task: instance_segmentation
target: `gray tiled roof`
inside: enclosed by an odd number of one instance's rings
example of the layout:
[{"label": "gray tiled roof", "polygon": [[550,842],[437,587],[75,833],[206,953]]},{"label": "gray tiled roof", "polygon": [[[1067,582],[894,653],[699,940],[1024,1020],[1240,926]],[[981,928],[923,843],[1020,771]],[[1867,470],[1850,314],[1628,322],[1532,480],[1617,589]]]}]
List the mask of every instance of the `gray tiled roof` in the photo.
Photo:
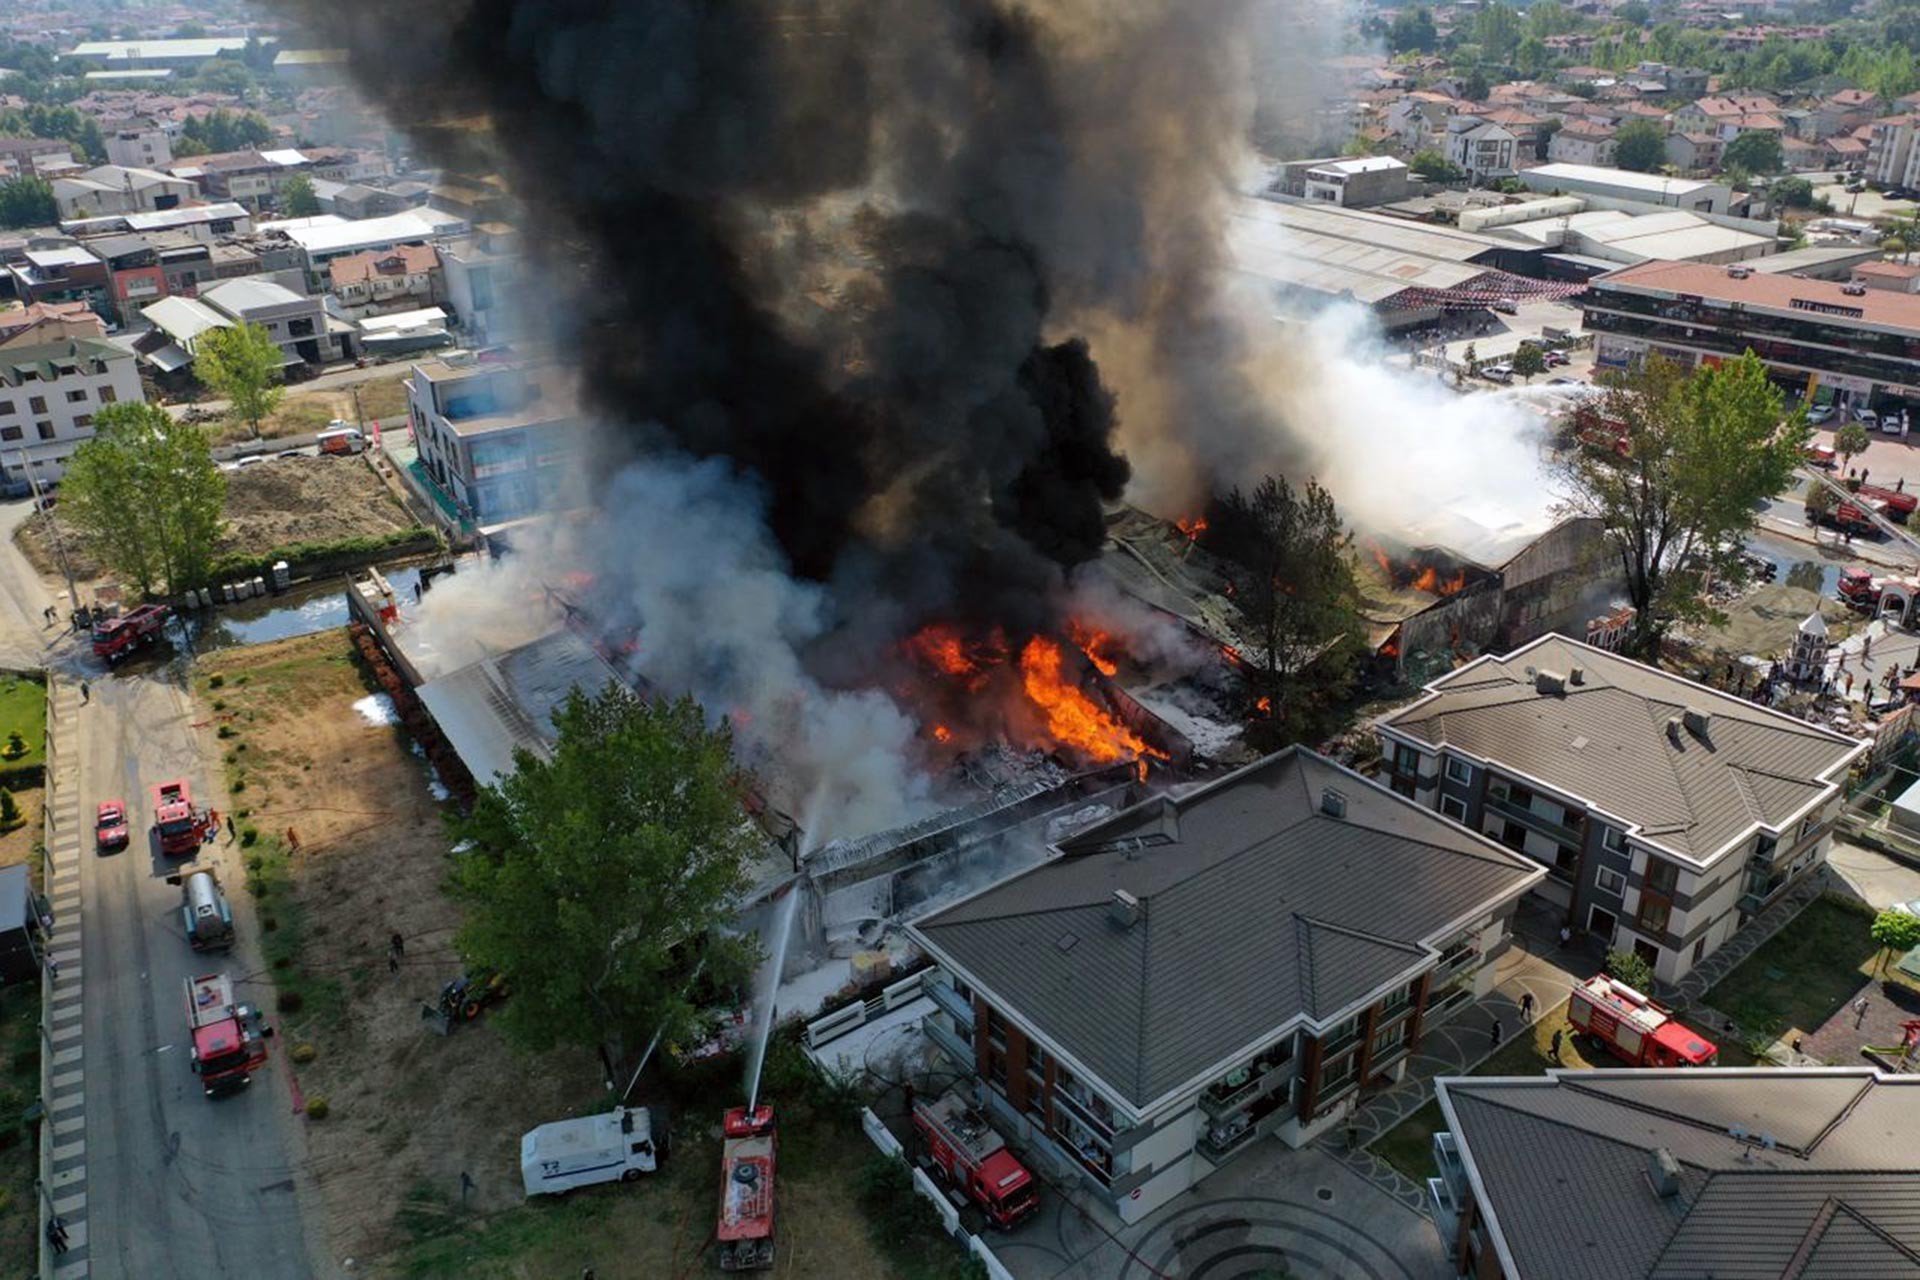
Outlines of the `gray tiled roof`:
[{"label": "gray tiled roof", "polygon": [[[1297,1019],[1338,1020],[1357,1000],[1424,964],[1462,916],[1531,887],[1543,869],[1311,752],[1293,748],[1179,799],[1161,798],[1132,808],[1059,845],[1060,856],[915,922],[913,929],[932,950],[1136,1106],[1143,1106]],[[1109,917],[1116,889],[1140,900],[1140,919],[1126,928]],[[1328,788],[1345,797],[1346,817],[1329,817],[1319,806]]]},{"label": "gray tiled roof", "polygon": [[[1881,1076],[1867,1069],[1558,1072],[1535,1078],[1445,1079],[1439,1087],[1450,1126],[1512,1265],[1511,1280],[1779,1280],[1783,1277],[1864,1280],[1920,1276],[1920,1078]],[[1656,1195],[1648,1178],[1650,1152],[1663,1147],[1680,1163],[1679,1190],[1671,1199]],[[1754,1145],[1763,1132],[1777,1140],[1773,1151]],[[1735,1124],[1754,1136],[1742,1143],[1727,1132]]]},{"label": "gray tiled roof", "polygon": [[[1728,696],[1614,654],[1555,636],[1500,658],[1485,658],[1433,683],[1430,696],[1382,720],[1383,726],[1428,745],[1444,745],[1538,780],[1639,827],[1643,835],[1686,856],[1705,862],[1756,823],[1777,830],[1824,792],[1828,780],[1859,746],[1853,739]],[[1567,674],[1577,666],[1583,677],[1562,694],[1537,691],[1532,669]],[[1670,736],[1667,725],[1691,707],[1711,714],[1705,738],[1684,729]]]}]

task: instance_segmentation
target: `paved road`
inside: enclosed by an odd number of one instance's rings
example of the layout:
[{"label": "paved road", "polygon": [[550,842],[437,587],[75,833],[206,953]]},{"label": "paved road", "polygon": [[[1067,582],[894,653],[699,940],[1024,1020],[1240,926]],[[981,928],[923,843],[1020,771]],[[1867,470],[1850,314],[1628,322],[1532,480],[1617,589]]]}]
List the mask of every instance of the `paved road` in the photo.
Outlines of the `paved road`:
[{"label": "paved road", "polygon": [[[295,1179],[304,1187],[304,1136],[292,1112],[281,1044],[273,1045],[274,1061],[248,1090],[220,1101],[205,1100],[185,1058],[183,979],[218,967],[237,976],[262,974],[251,901],[241,892],[232,899],[244,946],[229,958],[197,958],[186,944],[177,918],[178,890],[164,882],[171,870],[146,848],[150,785],[185,773],[200,795],[216,780],[217,767],[190,721],[196,709],[177,669],[156,658],[110,676],[97,669],[77,638],[44,626],[39,611],[52,601],[9,537],[29,503],[0,503],[0,661],[49,666],[69,681],[88,680],[92,696],[63,729],[61,751],[76,757],[79,821],[104,797],[127,799],[136,835],[132,849],[103,857],[92,852],[90,831],[81,832],[81,960],[84,1092],[84,1245],[55,1280],[215,1280],[305,1280],[334,1271],[323,1259],[309,1259]],[[206,852],[228,883],[243,882],[231,848],[220,846]],[[258,980],[239,987],[242,996],[271,1009],[271,990]]]}]

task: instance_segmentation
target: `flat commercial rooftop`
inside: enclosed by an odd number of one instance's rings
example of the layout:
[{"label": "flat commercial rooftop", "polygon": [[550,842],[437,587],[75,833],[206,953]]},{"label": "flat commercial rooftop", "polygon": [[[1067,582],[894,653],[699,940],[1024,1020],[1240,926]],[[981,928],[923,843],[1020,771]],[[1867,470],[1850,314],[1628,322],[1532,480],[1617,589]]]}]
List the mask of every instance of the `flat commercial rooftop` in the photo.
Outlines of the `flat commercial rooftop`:
[{"label": "flat commercial rooftop", "polygon": [[1450,289],[1467,283],[1491,269],[1471,260],[1502,245],[1495,239],[1351,211],[1249,198],[1236,202],[1228,221],[1229,254],[1238,270],[1266,281],[1333,295],[1349,295],[1361,303],[1378,303],[1411,288]]}]

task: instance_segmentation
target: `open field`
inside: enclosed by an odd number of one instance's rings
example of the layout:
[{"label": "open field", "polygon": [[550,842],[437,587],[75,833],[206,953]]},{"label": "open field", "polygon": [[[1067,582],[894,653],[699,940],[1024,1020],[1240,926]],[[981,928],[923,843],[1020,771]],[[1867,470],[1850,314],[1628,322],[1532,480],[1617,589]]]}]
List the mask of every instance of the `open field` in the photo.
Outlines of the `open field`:
[{"label": "open field", "polygon": [[[261,422],[261,435],[266,438],[315,433],[324,429],[335,418],[351,424],[357,420],[353,388],[302,390],[291,387],[273,413]],[[392,427],[394,420],[405,421],[406,405],[404,386],[405,372],[359,385],[359,410],[367,419],[380,421],[384,427]],[[210,441],[216,445],[239,443],[252,439],[251,425],[228,412],[205,426]]]},{"label": "open field", "polygon": [[0,1275],[17,1276],[36,1274],[39,1245],[39,1206],[35,1183],[38,1175],[37,1142],[40,1124],[22,1125],[19,1118],[38,1095],[40,1078],[39,985],[36,980],[0,989]]},{"label": "open field", "polygon": [[[229,473],[225,513],[230,525],[216,547],[217,556],[303,543],[332,542],[413,528],[416,522],[364,462],[356,458],[302,456],[268,461]],[[53,552],[51,524],[55,523],[76,577],[92,581],[105,575],[105,570],[88,552],[55,507],[52,513],[38,513],[23,521],[15,535],[17,543],[43,577],[57,578],[60,568]]]},{"label": "open field", "polygon": [[[277,1055],[310,1044],[315,1056],[296,1071],[307,1100],[327,1099],[328,1115],[307,1125],[323,1214],[318,1224],[336,1258],[355,1258],[363,1275],[421,1277],[573,1277],[590,1264],[604,1277],[703,1275],[718,1174],[714,1132],[720,1108],[738,1101],[735,1065],[676,1102],[675,1146],[660,1177],[524,1204],[517,1170],[519,1135],[535,1124],[603,1106],[601,1073],[591,1054],[577,1048],[527,1056],[510,1048],[484,1017],[443,1038],[422,1021],[419,1011],[462,966],[450,943],[459,915],[442,890],[450,841],[426,766],[365,684],[346,631],[334,631],[206,656],[195,668],[194,688],[217,728],[267,962],[297,1007],[280,1011]],[[770,1276],[881,1279],[892,1274],[866,1240],[864,1220],[846,1192],[848,1173],[872,1152],[856,1126],[809,1122],[804,1107],[782,1131],[782,1261]],[[387,941],[397,930],[406,942],[397,974],[388,971]],[[463,1204],[462,1173],[473,1179]]]},{"label": "open field", "polygon": [[8,746],[11,734],[18,732],[26,749],[23,755],[12,756],[0,755],[0,773],[13,769],[39,768],[45,763],[45,686],[41,679],[0,673],[0,752]]},{"label": "open field", "polygon": [[1744,1028],[1786,1038],[1815,1031],[1871,981],[1886,981],[1913,988],[1916,984],[1890,965],[1885,975],[1879,972],[1880,951],[1868,935],[1872,912],[1822,896],[1705,994],[1705,1002],[1736,1020]]}]

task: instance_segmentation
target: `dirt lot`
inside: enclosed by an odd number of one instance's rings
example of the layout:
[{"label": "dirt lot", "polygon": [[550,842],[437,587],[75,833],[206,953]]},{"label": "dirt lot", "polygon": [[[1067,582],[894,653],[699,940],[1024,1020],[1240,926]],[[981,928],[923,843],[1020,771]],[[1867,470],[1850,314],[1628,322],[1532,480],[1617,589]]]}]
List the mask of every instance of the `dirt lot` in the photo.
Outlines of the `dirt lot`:
[{"label": "dirt lot", "polygon": [[[195,688],[220,730],[239,835],[255,830],[247,866],[268,956],[282,994],[297,993],[301,1007],[280,1015],[284,1049],[311,1044],[317,1055],[297,1076],[307,1099],[326,1098],[329,1115],[308,1125],[327,1238],[335,1255],[376,1276],[571,1277],[590,1264],[604,1277],[702,1275],[717,1158],[697,1121],[683,1127],[665,1175],[637,1186],[617,1185],[523,1206],[517,1161],[519,1135],[535,1124],[599,1106],[600,1070],[577,1049],[532,1057],[515,1053],[482,1019],[442,1039],[421,1022],[419,1006],[461,969],[449,943],[458,915],[442,892],[449,841],[425,765],[396,726],[382,724],[344,630],[209,655],[196,667]],[[783,1233],[791,1242],[773,1275],[882,1280],[887,1274],[844,1190],[849,1170],[869,1154],[855,1129],[853,1140],[794,1148],[818,1173],[782,1182]],[[388,972],[387,939],[396,930],[406,939],[399,973]],[[461,1206],[461,1174],[475,1184]],[[287,851],[289,827],[300,851]]]},{"label": "dirt lot", "polygon": [[[301,457],[270,460],[229,473],[226,512],[230,527],[217,546],[217,554],[309,542],[325,542],[410,528],[416,523],[360,458]],[[59,576],[48,524],[59,519],[57,506],[53,513],[36,514],[20,524],[15,540],[39,572],[50,579]],[[58,532],[64,542],[76,576],[90,580],[103,576],[103,568],[90,556],[70,526],[61,521]]]},{"label": "dirt lot", "polygon": [[[262,435],[268,438],[312,433],[325,429],[329,422],[336,419],[351,423],[357,422],[353,387],[321,390],[290,389],[277,408],[262,423]],[[392,377],[360,384],[358,412],[389,427],[393,420],[404,420],[406,410],[403,372]],[[249,423],[226,414],[206,426],[210,440],[216,445],[241,442],[253,438]]]}]

